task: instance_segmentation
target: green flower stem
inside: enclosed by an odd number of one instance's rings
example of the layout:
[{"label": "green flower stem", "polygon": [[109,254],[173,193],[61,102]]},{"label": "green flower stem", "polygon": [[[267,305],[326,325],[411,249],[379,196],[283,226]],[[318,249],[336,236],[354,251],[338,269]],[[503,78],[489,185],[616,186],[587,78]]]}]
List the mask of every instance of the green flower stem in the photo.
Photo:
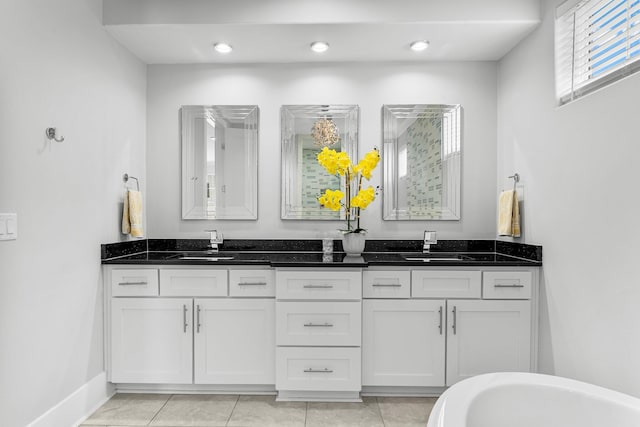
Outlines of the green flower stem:
[{"label": "green flower stem", "polygon": [[[357,220],[356,229],[359,230],[360,228],[360,214],[361,208],[357,208],[356,210]],[[358,194],[361,190],[362,182],[362,175],[360,175],[358,181]]]},{"label": "green flower stem", "polygon": [[351,181],[350,172],[347,170],[345,174],[346,200],[346,205],[345,214],[347,225],[347,231],[350,232],[351,230],[351,225],[350,221],[351,217],[351,202],[350,204],[351,196],[351,184],[350,186]]}]

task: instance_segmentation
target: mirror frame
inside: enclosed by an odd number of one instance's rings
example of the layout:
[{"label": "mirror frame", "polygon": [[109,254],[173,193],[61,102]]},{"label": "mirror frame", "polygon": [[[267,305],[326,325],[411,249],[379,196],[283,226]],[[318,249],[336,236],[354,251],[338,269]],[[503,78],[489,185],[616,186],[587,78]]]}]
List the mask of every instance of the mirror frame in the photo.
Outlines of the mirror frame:
[{"label": "mirror frame", "polygon": [[[258,105],[188,105],[181,108],[182,196],[182,219],[189,220],[195,219],[206,220],[256,220],[258,216],[258,144],[259,110]],[[247,147],[243,160],[246,180],[244,184],[245,190],[244,204],[229,208],[228,213],[212,216],[207,214],[206,205],[206,192],[203,188],[201,197],[205,200],[199,207],[196,202],[195,187],[189,183],[198,179],[194,174],[196,152],[195,145],[189,143],[195,140],[195,119],[212,119],[217,122],[240,121],[244,130],[243,141]]]},{"label": "mirror frame", "polygon": [[[303,206],[296,201],[302,199],[299,158],[300,144],[298,136],[306,134],[296,132],[296,128],[301,126],[301,121],[309,120],[308,133],[311,137],[311,127],[316,120],[330,117],[337,127],[340,135],[341,151],[346,151],[352,160],[357,159],[359,132],[359,105],[282,105],[281,113],[281,220],[344,220],[344,210],[342,209],[338,212],[323,208],[318,202],[317,207],[311,208]],[[344,180],[340,180],[340,188],[344,187]]]},{"label": "mirror frame", "polygon": [[[382,153],[383,161],[383,220],[393,221],[404,220],[459,220],[461,216],[460,200],[461,190],[461,174],[462,142],[461,125],[462,109],[459,104],[397,104],[382,106],[383,147]],[[411,119],[424,119],[441,119],[441,147],[445,149],[440,151],[441,183],[442,197],[440,207],[421,207],[416,211],[400,205],[399,200],[399,172],[401,159],[399,138],[408,127],[407,123]],[[428,183],[423,183],[424,187],[428,187]]]}]

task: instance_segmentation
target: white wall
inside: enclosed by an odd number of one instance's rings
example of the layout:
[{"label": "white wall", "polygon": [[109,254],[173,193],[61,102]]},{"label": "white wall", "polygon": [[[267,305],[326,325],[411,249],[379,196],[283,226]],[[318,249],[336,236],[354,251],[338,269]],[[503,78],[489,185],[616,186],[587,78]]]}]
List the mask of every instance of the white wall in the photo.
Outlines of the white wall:
[{"label": "white wall", "polygon": [[[0,3],[0,171],[0,212],[18,212],[18,240],[0,243],[0,425],[24,427],[103,371],[102,340],[102,289],[100,283],[100,243],[118,241],[123,188],[122,175],[126,171],[135,176],[145,177],[146,67],[111,39],[101,27],[101,0],[5,0]],[[44,137],[45,127],[57,126],[66,139],[63,143],[48,143]]]},{"label": "white wall", "polygon": [[[392,64],[295,64],[230,66],[200,65],[154,65],[148,67],[147,144],[149,235],[154,238],[205,238],[204,228],[216,228],[224,232],[227,238],[315,238],[342,227],[342,223],[335,221],[293,221],[280,219],[280,106],[288,104],[356,104],[360,106],[360,156],[375,146],[381,147],[381,108],[383,104],[416,103],[460,103],[463,107],[463,146],[462,221],[410,222],[381,221],[382,200],[376,200],[364,213],[362,225],[369,230],[369,238],[403,238],[420,239],[425,228],[436,229],[440,239],[471,238],[495,238],[496,130],[496,64],[492,62],[471,62],[466,63]],[[180,211],[180,149],[179,106],[191,104],[257,104],[260,110],[259,163],[259,219],[255,221],[182,221]],[[380,184],[382,171],[379,165],[372,180],[373,185]]]},{"label": "white wall", "polygon": [[524,208],[526,243],[544,244],[544,276],[541,330],[541,367],[543,371],[591,382],[640,396],[640,283],[637,266],[640,255],[638,244],[640,240],[637,161],[640,157],[638,122],[640,91],[640,73],[562,107],[556,107],[554,88],[553,16],[559,0],[543,1],[544,17],[543,25],[501,61],[498,70],[498,186],[507,185],[505,177],[516,171],[521,174],[525,195]]}]

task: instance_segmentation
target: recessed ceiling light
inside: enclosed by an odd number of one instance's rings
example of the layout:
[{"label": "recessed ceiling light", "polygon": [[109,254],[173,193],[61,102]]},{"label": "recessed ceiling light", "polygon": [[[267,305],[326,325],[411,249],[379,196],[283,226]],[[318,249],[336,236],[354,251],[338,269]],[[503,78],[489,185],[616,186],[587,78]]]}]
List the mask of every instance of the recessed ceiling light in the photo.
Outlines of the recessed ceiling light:
[{"label": "recessed ceiling light", "polygon": [[214,43],[214,49],[218,52],[224,54],[229,53],[233,50],[232,46],[224,42]]},{"label": "recessed ceiling light", "polygon": [[329,44],[326,42],[320,41],[316,41],[312,43],[311,43],[310,47],[312,51],[319,53],[325,52],[325,51],[329,49]]},{"label": "recessed ceiling light", "polygon": [[429,42],[425,40],[417,40],[419,41],[415,41],[410,44],[410,48],[414,51],[422,51],[428,48],[429,46]]}]

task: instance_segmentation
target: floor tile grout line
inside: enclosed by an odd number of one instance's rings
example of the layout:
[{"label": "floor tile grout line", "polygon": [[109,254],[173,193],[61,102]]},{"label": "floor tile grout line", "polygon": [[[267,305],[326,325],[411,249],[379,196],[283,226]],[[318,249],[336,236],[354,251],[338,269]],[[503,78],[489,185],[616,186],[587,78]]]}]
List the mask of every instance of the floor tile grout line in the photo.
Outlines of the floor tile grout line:
[{"label": "floor tile grout line", "polygon": [[375,398],[376,400],[376,404],[378,408],[379,415],[383,425],[383,427],[386,427],[386,423],[384,418],[382,414],[382,411],[380,405],[379,397],[376,396]]},{"label": "floor tile grout line", "polygon": [[228,426],[231,418],[238,404],[240,395],[236,395],[236,399],[233,407],[230,413],[225,424],[225,426]]},{"label": "floor tile grout line", "polygon": [[[388,424],[383,414],[382,407],[388,405],[385,401],[385,397],[377,396],[373,396],[374,400],[381,423],[383,427],[390,427],[396,419],[392,416]],[[169,403],[171,401],[179,395],[173,394],[168,394],[168,396],[159,409],[155,411],[155,412],[149,421],[143,425],[152,426],[154,422]],[[224,425],[222,426],[229,427],[231,418],[232,419],[239,402],[240,394],[231,395],[234,399],[234,403],[228,416]],[[306,427],[310,426],[308,416],[311,402],[306,401],[304,407],[303,426]],[[427,419],[433,408],[433,398],[424,396],[427,399],[419,399],[421,402],[407,402],[414,406],[413,403],[419,403],[423,404],[428,402],[430,407],[428,408]],[[422,419],[423,414],[417,416]],[[412,399],[408,395],[407,398]],[[403,402],[395,402],[395,404]],[[381,404],[385,402],[385,405]],[[90,425],[86,426],[90,427]]]},{"label": "floor tile grout line", "polygon": [[146,425],[148,426],[152,425],[151,424],[168,403],[175,395],[174,394],[170,394],[169,396],[162,406],[154,415],[151,419]]}]

